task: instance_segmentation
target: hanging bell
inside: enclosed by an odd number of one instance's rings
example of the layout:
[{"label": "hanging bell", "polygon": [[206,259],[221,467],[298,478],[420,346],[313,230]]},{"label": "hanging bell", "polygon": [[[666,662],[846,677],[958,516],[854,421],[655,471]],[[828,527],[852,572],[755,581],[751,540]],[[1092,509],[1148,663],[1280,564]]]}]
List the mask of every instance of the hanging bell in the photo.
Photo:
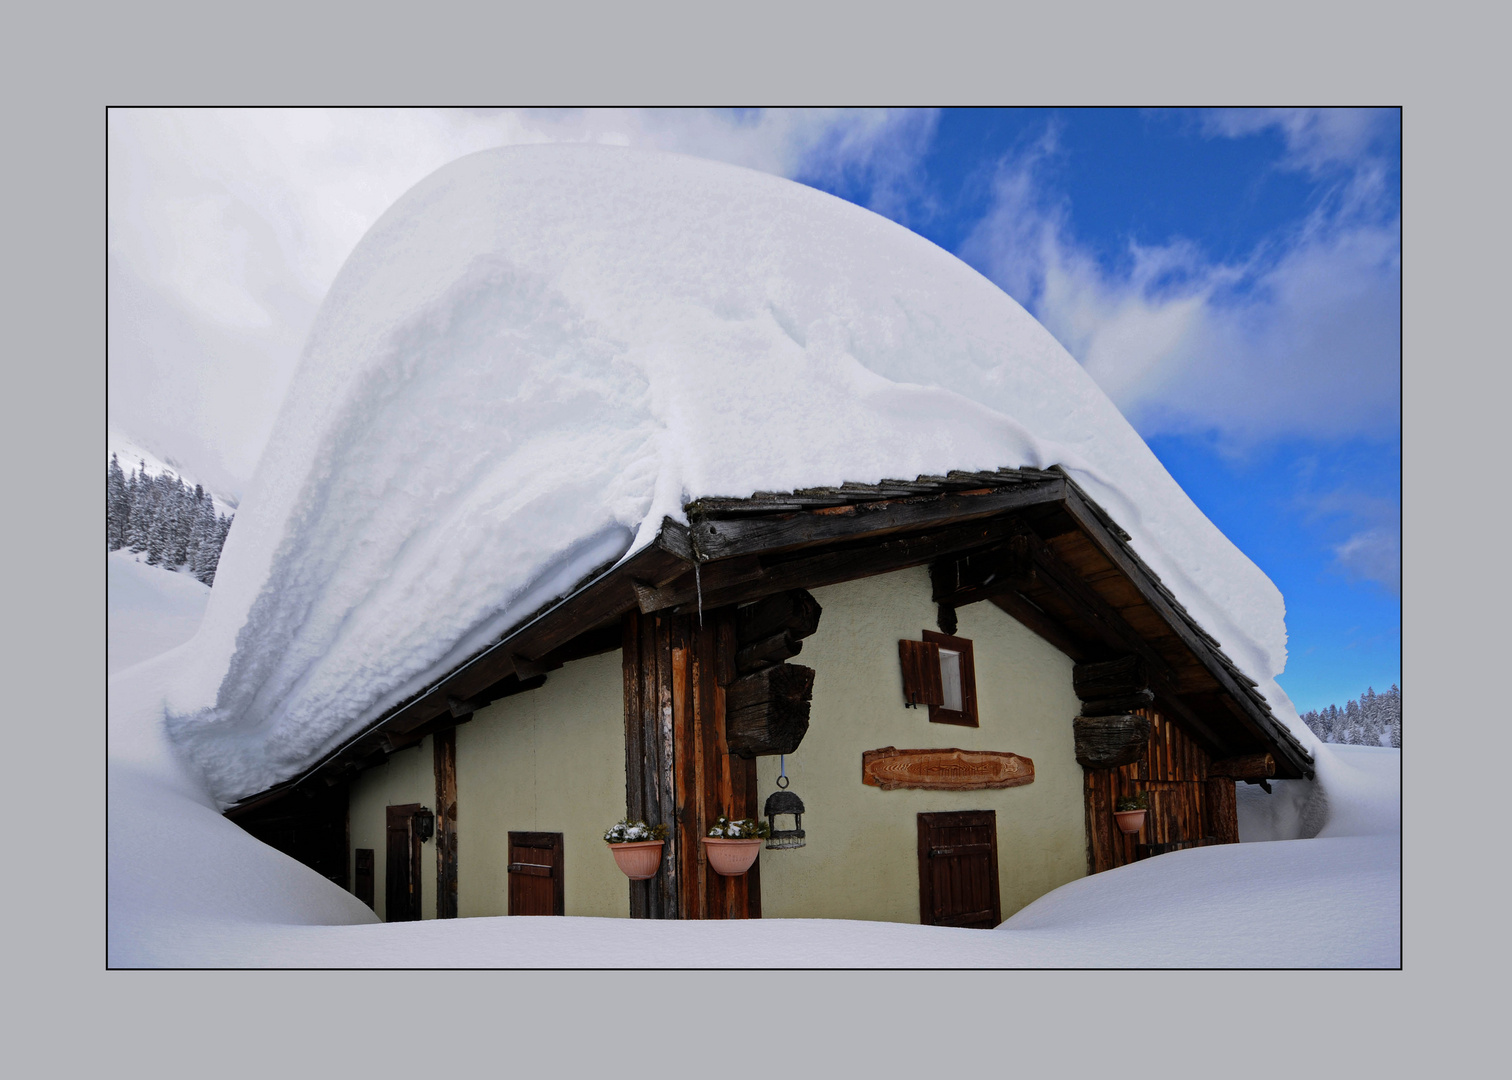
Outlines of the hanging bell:
[{"label": "hanging bell", "polygon": [[[770,834],[766,849],[791,849],[805,846],[805,833],[801,826],[801,819],[805,808],[800,798],[792,791],[780,790],[772,793],[765,802],[763,813],[767,817],[770,828]],[[791,815],[795,818],[794,828],[787,830],[778,830],[775,819],[779,814]]]}]

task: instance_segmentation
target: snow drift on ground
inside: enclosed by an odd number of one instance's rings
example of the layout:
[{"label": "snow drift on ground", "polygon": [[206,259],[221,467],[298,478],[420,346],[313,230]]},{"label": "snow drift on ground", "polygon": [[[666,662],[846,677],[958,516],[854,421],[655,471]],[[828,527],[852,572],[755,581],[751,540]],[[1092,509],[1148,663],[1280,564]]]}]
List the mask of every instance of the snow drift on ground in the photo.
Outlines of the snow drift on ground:
[{"label": "snow drift on ground", "polygon": [[1061,465],[1133,535],[1135,547],[1261,689],[1306,745],[1316,745],[1272,678],[1285,664],[1284,606],[1277,590],[1196,508],[1076,361],[1010,297],[947,252],[880,216],[800,184],[707,160],[603,146],[535,146],[492,150],[454,161],[408,191],[359,242],[323,302],[279,420],[225,548],[192,665],[169,697],[175,734],[223,805],[296,774],[418,688],[602,566],[645,544],[691,498],[1014,466]]},{"label": "snow drift on ground", "polygon": [[738,967],[1141,967],[1395,967],[1400,965],[1399,749],[1325,747],[1338,775],[1353,778],[1331,797],[1331,818],[1318,839],[1239,844],[1175,852],[1068,884],[1036,901],[992,931],[844,920],[756,920],[740,922],[664,922],[591,918],[483,918],[383,924],[352,895],[222,818],[192,769],[185,769],[162,731],[163,686],[193,654],[185,646],[109,679],[108,963],[113,967],[181,966]]},{"label": "snow drift on ground", "polygon": [[143,555],[124,550],[107,554],[107,674],[113,674],[189,641],[199,627],[211,590],[190,574],[175,572],[147,564]]}]

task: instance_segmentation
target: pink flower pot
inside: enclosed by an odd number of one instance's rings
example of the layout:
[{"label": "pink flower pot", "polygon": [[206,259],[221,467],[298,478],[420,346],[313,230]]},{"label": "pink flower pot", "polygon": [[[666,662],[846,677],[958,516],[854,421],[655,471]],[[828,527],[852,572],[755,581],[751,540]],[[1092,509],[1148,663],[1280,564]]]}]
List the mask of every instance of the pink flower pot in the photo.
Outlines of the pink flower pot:
[{"label": "pink flower pot", "polygon": [[1121,832],[1128,834],[1137,834],[1143,826],[1148,811],[1143,809],[1124,811],[1115,811],[1114,816]]},{"label": "pink flower pot", "polygon": [[738,876],[747,872],[757,859],[761,847],[765,841],[760,838],[731,838],[703,837],[709,867],[717,873],[726,876]]},{"label": "pink flower pot", "polygon": [[664,841],[659,840],[607,844],[618,866],[631,880],[645,880],[655,876],[660,866]]}]

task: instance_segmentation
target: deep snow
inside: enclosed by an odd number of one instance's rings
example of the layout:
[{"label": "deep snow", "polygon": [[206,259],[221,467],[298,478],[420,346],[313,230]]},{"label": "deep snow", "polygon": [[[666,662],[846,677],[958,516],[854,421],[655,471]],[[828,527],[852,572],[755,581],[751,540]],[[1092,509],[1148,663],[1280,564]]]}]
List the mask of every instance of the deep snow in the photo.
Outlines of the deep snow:
[{"label": "deep snow", "polygon": [[1129,533],[1142,556],[1260,688],[1304,746],[1318,745],[1273,679],[1285,662],[1284,603],[1272,583],[1201,514],[1076,361],[1011,298],[950,254],[887,219],[800,184],[715,162],[613,147],[557,145],[495,149],[452,162],[413,188],[370,229],[338,275],[318,315],[280,417],[227,543],[192,662],[167,691],[175,736],[222,805],[294,775],[395,704],[600,567],[651,541],[665,514],[679,519],[686,499],[1000,467],[1062,465]]},{"label": "deep snow", "polygon": [[200,625],[211,589],[187,573],[175,572],[145,563],[146,555],[124,550],[107,553],[107,674],[112,674],[176,647],[191,639]]}]

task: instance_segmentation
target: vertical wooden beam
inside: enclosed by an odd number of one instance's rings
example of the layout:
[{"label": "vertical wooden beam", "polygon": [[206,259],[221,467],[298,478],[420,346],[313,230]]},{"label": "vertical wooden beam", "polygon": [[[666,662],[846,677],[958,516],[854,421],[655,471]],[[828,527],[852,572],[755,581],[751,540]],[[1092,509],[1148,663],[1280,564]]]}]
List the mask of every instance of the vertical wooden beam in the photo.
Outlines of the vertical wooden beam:
[{"label": "vertical wooden beam", "polygon": [[683,846],[677,825],[675,766],[676,745],[674,727],[672,646],[672,616],[653,616],[655,627],[655,722],[657,753],[655,803],[657,807],[656,821],[669,825],[669,857],[664,859],[661,881],[662,917],[672,919],[685,917],[680,906],[682,873],[681,857]]},{"label": "vertical wooden beam", "polygon": [[756,817],[755,762],[729,756],[725,725],[725,685],[734,679],[734,609],[726,608],[697,615],[628,613],[622,629],[628,815],[670,827],[661,872],[647,883],[631,883],[631,917],[652,918],[742,918],[759,916],[759,879],[755,870],[741,877],[727,878],[709,871],[701,840],[718,816]]},{"label": "vertical wooden beam", "polygon": [[701,814],[700,799],[699,755],[696,748],[697,718],[693,694],[696,690],[696,679],[690,669],[693,664],[689,622],[686,616],[667,616],[666,621],[671,668],[672,752],[678,910],[680,918],[698,918],[702,909],[699,867],[700,844],[698,840]]},{"label": "vertical wooden beam", "polygon": [[[642,671],[640,637],[642,619],[636,612],[629,612],[622,619],[622,666],[624,713],[624,732],[627,817],[631,820],[645,819],[646,815],[642,776],[645,760],[641,684]],[[630,918],[649,918],[651,886],[648,881],[628,881]]]},{"label": "vertical wooden beam", "polygon": [[432,736],[436,797],[436,833],[437,883],[436,918],[456,918],[458,913],[457,803],[456,762],[456,727],[450,727]]}]

